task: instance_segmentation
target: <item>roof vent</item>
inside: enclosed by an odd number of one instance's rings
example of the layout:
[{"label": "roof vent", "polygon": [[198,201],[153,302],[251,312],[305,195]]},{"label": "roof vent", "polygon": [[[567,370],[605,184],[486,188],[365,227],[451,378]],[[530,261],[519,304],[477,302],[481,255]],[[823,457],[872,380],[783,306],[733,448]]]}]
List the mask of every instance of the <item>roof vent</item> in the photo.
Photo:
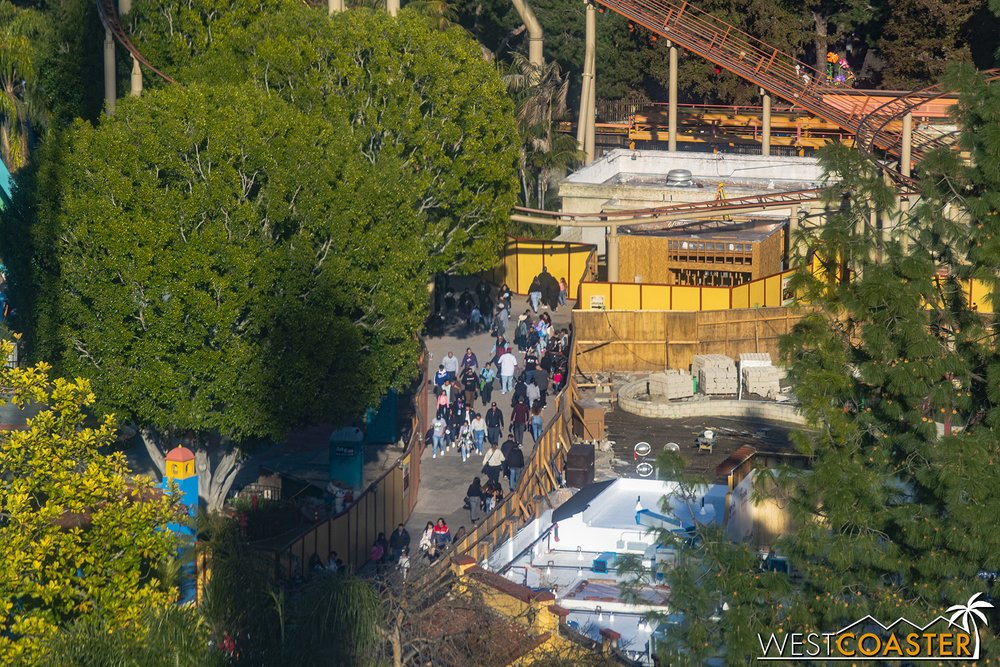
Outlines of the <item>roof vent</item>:
[{"label": "roof vent", "polygon": [[666,177],[667,181],[667,185],[678,187],[687,187],[693,185],[692,172],[686,169],[673,169],[668,172]]}]

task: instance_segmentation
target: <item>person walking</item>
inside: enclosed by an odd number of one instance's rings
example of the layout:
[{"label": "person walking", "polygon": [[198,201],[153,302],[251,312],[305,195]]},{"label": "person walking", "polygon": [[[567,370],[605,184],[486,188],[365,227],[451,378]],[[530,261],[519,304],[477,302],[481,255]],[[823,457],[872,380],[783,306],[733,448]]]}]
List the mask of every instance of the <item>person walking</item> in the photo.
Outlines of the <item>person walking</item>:
[{"label": "person walking", "polygon": [[485,421],[481,414],[476,413],[470,424],[470,427],[474,441],[477,453],[481,455],[483,452],[483,446],[486,436],[487,426]]},{"label": "person walking", "polygon": [[533,280],[529,287],[529,291],[528,295],[530,304],[533,311],[537,314],[542,297],[542,287],[540,279],[540,276],[536,276]]},{"label": "person walking", "polygon": [[534,407],[536,402],[540,403],[541,393],[536,381],[533,377],[526,387],[525,393],[528,405]]},{"label": "person walking", "polygon": [[523,365],[524,365],[523,378],[525,383],[530,383],[536,372],[538,365],[538,356],[534,349],[530,349],[524,354]]},{"label": "person walking", "polygon": [[567,299],[568,289],[566,280],[564,277],[559,279],[559,291],[558,302],[560,306],[565,306],[567,303]]},{"label": "person walking", "polygon": [[483,498],[483,492],[479,475],[473,478],[472,482],[468,488],[466,498],[469,504],[470,518],[474,525],[482,518]]},{"label": "person walking", "polygon": [[518,365],[516,357],[508,350],[499,359],[499,364],[501,380],[501,393],[504,394],[512,390],[513,378]]},{"label": "person walking", "polygon": [[436,459],[439,453],[444,456],[446,446],[445,441],[447,434],[448,424],[443,417],[440,411],[432,423],[432,459]]},{"label": "person walking", "polygon": [[549,373],[543,368],[539,366],[534,376],[534,381],[539,390],[541,404],[544,409],[547,403],[547,395],[549,387]]},{"label": "person walking", "polygon": [[459,360],[454,355],[452,351],[449,351],[446,356],[442,360],[441,365],[447,373],[448,380],[456,380],[459,368]]},{"label": "person walking", "polygon": [[478,365],[479,367],[477,356],[472,352],[471,348],[467,348],[466,352],[462,359],[461,364],[462,368],[470,368],[478,371]]},{"label": "person walking", "polygon": [[497,310],[493,325],[493,331],[498,335],[506,335],[507,328],[510,316],[510,312],[506,303],[502,301],[497,305]]},{"label": "person walking", "polygon": [[505,421],[502,411],[497,406],[494,401],[486,414],[485,419],[487,430],[487,436],[491,445],[498,443],[504,426]]},{"label": "person walking", "polygon": [[524,466],[524,456],[521,447],[515,443],[506,459],[509,476],[509,488],[512,493],[517,486]]},{"label": "person walking", "polygon": [[511,427],[514,437],[515,442],[519,444],[523,444],[523,435],[529,424],[530,418],[530,410],[525,400],[521,399],[512,409],[511,418]]},{"label": "person walking", "polygon": [[410,536],[404,525],[400,523],[390,536],[389,543],[391,558],[393,562],[399,561],[404,551],[408,550],[411,540]]},{"label": "person walking", "polygon": [[481,371],[480,376],[480,395],[482,399],[482,403],[485,408],[491,401],[494,381],[496,375],[491,363],[487,362]]},{"label": "person walking", "polygon": [[491,483],[495,485],[499,484],[499,480],[503,465],[505,459],[502,452],[497,444],[492,444],[490,449],[486,454],[484,458],[484,466],[482,471],[487,477]]},{"label": "person walking", "polygon": [[543,427],[542,406],[540,400],[534,404],[531,411],[530,428],[532,435],[533,443],[537,444],[541,438]]},{"label": "person walking", "polygon": [[475,368],[466,366],[462,373],[461,380],[464,392],[466,406],[474,406],[475,400],[477,396],[479,385],[479,378],[476,372]]}]

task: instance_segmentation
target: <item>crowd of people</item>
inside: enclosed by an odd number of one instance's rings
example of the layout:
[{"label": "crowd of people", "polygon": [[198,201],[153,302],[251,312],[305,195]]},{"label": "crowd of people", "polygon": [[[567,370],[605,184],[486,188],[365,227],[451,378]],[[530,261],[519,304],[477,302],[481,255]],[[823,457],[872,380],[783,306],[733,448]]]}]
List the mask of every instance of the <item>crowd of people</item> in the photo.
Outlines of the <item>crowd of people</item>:
[{"label": "crowd of people", "polygon": [[[465,501],[473,526],[504,499],[503,479],[507,480],[507,494],[517,488],[525,464],[524,439],[528,433],[535,444],[541,439],[543,430],[543,411],[551,397],[559,393],[567,381],[570,334],[567,328],[556,329],[548,312],[566,303],[566,280],[556,282],[544,268],[532,283],[527,308],[512,322],[510,316],[513,294],[506,283],[499,288],[495,302],[490,287],[483,281],[476,289],[477,299],[466,290],[456,305],[460,315],[473,330],[489,330],[493,339],[490,349],[479,354],[468,346],[460,357],[450,350],[442,359],[432,379],[435,413],[428,433],[432,459],[453,455],[482,466],[466,490]],[[442,518],[437,524],[428,526],[420,545],[422,555],[433,560],[451,542],[439,536],[449,529]]]}]

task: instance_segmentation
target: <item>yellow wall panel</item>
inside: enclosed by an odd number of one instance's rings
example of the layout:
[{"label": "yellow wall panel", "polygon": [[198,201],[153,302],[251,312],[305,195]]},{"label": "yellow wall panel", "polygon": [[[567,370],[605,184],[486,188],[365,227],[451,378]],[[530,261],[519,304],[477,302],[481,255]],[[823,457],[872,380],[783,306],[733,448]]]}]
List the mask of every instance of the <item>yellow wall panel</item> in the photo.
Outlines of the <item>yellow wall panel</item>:
[{"label": "yellow wall panel", "polygon": [[608,309],[621,310],[641,310],[643,306],[641,295],[642,285],[631,283],[611,283],[611,300]]},{"label": "yellow wall panel", "polygon": [[610,309],[611,287],[609,283],[584,283],[581,287],[580,308],[584,310],[590,310],[592,302],[594,296],[603,297],[604,309]]},{"label": "yellow wall panel", "polygon": [[735,309],[749,308],[750,298],[750,289],[748,284],[744,284],[732,289],[732,307]]},{"label": "yellow wall panel", "polygon": [[645,284],[642,286],[643,296],[643,308],[647,310],[671,310],[671,297],[670,295],[671,287],[666,285],[651,285]]},{"label": "yellow wall panel", "polygon": [[701,294],[701,310],[726,310],[730,308],[730,288],[724,287],[703,287]]},{"label": "yellow wall panel", "polygon": [[678,286],[672,286],[672,310],[685,311],[696,311],[700,309],[701,300],[699,287]]},{"label": "yellow wall panel", "polygon": [[776,275],[764,278],[765,288],[764,305],[768,307],[776,307],[781,305],[781,282],[782,280],[780,275]]},{"label": "yellow wall panel", "polygon": [[541,242],[519,240],[517,260],[518,265],[517,278],[517,285],[510,285],[517,294],[526,294],[535,276],[539,274],[543,266]]},{"label": "yellow wall panel", "polygon": [[764,299],[765,297],[764,280],[757,280],[749,283],[750,296],[749,303],[749,307],[753,308],[762,307],[765,305]]}]

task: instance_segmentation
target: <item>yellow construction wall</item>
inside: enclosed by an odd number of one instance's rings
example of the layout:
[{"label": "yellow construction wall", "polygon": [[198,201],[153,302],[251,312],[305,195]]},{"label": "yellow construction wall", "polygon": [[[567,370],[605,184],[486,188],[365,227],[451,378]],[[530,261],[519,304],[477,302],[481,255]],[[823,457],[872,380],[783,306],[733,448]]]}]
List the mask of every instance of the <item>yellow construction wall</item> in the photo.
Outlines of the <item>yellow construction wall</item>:
[{"label": "yellow construction wall", "polygon": [[506,282],[516,294],[526,294],[534,277],[540,273],[543,266],[547,267],[550,274],[558,280],[562,278],[566,279],[568,291],[567,298],[575,301],[578,295],[578,286],[581,280],[589,280],[596,276],[596,247],[589,244],[530,239],[508,238],[500,265],[494,272],[493,278],[496,283]]},{"label": "yellow construction wall", "polygon": [[[783,285],[796,271],[791,270],[752,281],[736,287],[711,287],[681,286],[640,283],[603,283],[583,281],[580,285],[580,298],[578,308],[584,310],[622,310],[705,311],[753,308],[772,308],[790,305],[784,300]],[[989,286],[975,279],[967,285],[965,291],[971,308],[983,313],[993,313],[993,305],[989,302]]]}]

